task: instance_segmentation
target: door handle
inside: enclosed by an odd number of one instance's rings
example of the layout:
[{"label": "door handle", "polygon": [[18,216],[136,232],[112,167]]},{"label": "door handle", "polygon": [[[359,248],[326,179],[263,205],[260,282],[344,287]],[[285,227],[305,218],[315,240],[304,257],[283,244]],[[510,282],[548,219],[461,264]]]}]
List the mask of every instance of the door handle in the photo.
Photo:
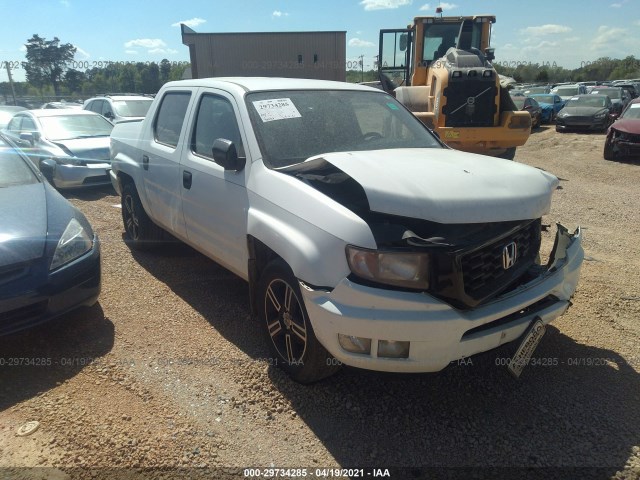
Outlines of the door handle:
[{"label": "door handle", "polygon": [[142,160],[143,168],[144,170],[148,170],[149,168],[149,158],[147,155],[143,155]]},{"label": "door handle", "polygon": [[190,189],[192,185],[192,173],[188,171],[184,170],[186,171],[183,171],[183,187],[186,189]]}]

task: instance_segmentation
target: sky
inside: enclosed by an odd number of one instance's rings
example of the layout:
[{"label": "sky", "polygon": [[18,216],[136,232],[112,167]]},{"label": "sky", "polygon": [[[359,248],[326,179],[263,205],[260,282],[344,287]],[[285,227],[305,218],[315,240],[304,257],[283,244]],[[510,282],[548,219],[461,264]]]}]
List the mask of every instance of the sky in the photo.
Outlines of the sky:
[{"label": "sky", "polygon": [[[522,63],[536,63],[576,68],[602,57],[623,58],[631,54],[640,59],[640,0],[539,0],[527,3],[504,0],[454,0],[450,2],[403,0],[185,0],[178,2],[143,2],[139,0],[30,0],[25,2],[0,0],[0,81],[8,81],[4,61],[14,66],[25,59],[25,42],[35,34],[50,40],[57,36],[62,43],[72,43],[77,49],[75,58],[79,66],[93,66],[106,61],[159,61],[165,58],[173,62],[189,61],[188,48],[181,43],[179,23],[185,23],[197,32],[346,31],[347,45],[347,66],[356,65],[359,56],[363,54],[365,70],[371,69],[378,49],[379,29],[404,28],[417,16],[434,15],[436,6],[442,6],[445,15],[466,15],[491,14],[496,16],[491,42],[496,51],[496,62],[512,66]],[[15,81],[24,80],[24,73],[20,67],[11,70]]]}]

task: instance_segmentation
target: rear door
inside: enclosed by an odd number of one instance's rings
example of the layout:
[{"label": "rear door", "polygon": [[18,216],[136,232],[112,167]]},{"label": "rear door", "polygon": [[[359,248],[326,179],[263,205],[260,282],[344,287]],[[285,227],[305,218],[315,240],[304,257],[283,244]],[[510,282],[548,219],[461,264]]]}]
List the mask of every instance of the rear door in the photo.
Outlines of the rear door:
[{"label": "rear door", "polygon": [[185,148],[186,138],[186,122],[194,93],[194,89],[183,89],[166,91],[151,123],[149,130],[144,132],[142,144],[140,150],[143,182],[148,202],[147,206],[155,222],[179,236],[185,237],[185,228],[181,205],[181,193],[180,158]]}]

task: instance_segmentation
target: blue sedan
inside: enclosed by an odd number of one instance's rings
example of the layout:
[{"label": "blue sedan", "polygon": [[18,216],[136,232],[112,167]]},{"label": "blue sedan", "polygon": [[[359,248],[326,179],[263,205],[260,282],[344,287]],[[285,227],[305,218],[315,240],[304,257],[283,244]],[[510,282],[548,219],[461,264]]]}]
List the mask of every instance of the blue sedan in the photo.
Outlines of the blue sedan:
[{"label": "blue sedan", "polygon": [[8,334],[57,317],[82,306],[90,306],[96,303],[101,289],[101,273],[99,240],[84,215],[54,189],[44,178],[32,162],[8,140],[0,134],[0,242],[0,335]]},{"label": "blue sedan", "polygon": [[531,94],[530,97],[534,98],[539,104],[542,109],[542,123],[553,123],[555,120],[559,111],[564,107],[565,103],[560,96],[553,94]]}]

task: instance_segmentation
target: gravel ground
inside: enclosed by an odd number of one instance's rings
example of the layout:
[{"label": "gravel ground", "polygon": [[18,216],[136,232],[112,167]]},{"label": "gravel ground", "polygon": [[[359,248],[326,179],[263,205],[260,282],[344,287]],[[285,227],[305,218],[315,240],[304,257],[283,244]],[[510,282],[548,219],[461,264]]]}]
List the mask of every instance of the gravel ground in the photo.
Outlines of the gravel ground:
[{"label": "gravel ground", "polygon": [[[344,368],[339,374],[317,385],[296,385],[271,364],[259,327],[249,318],[247,286],[242,280],[185,246],[172,246],[153,253],[134,253],[124,244],[118,197],[109,188],[66,194],[87,216],[103,241],[103,290],[98,305],[40,327],[0,339],[0,358],[45,358],[49,366],[0,366],[0,478],[253,478],[236,469],[251,467],[306,468],[309,478],[322,473],[321,468],[389,468],[393,478],[610,478],[639,479],[640,475],[640,165],[602,160],[602,134],[561,134],[543,126],[518,150],[516,161],[548,170],[562,179],[551,213],[542,220],[548,224],[583,225],[586,259],[572,309],[549,328],[536,353],[546,364],[529,366],[517,381],[498,363],[513,352],[513,345],[475,357],[436,374],[394,375]],[[40,421],[37,432],[19,437],[15,430],[28,421]],[[550,249],[554,231],[544,234],[544,246]]]}]

